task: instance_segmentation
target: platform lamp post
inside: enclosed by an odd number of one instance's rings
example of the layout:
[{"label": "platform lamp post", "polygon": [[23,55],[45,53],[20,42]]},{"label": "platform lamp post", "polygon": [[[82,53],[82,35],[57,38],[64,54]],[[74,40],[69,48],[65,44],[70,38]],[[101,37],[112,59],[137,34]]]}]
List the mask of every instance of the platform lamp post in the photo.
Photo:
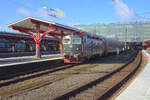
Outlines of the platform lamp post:
[{"label": "platform lamp post", "polygon": [[96,28],[96,24],[95,27],[95,33],[97,36],[96,32],[97,32]]},{"label": "platform lamp post", "polygon": [[137,39],[136,35],[137,29],[136,31],[137,26],[136,28],[137,20],[134,24],[134,41],[135,43],[137,41],[136,37]]},{"label": "platform lamp post", "polygon": [[127,26],[125,29],[125,49],[127,49]]}]

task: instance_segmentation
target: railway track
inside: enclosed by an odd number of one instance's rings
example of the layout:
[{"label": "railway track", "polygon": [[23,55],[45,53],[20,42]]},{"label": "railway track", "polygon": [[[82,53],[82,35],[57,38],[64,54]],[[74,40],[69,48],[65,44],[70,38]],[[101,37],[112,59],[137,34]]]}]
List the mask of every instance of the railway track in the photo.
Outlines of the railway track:
[{"label": "railway track", "polygon": [[[76,65],[81,65],[79,64],[65,64],[60,61],[56,60],[55,62],[51,62],[52,66],[45,65],[46,67],[43,66],[43,68],[41,67],[36,66],[36,63],[34,66],[30,65],[31,67],[32,68],[28,68],[24,70],[26,71],[20,72],[21,65],[20,68],[14,67],[9,68],[5,67],[6,68],[0,71],[12,70],[8,74],[2,73],[0,73],[4,76],[0,77],[0,88],[2,88],[0,92],[0,97],[3,98],[7,97],[24,92],[25,91],[33,90],[34,89],[47,85],[64,78],[70,75],[72,75],[85,70],[89,67],[83,68],[80,69],[82,70],[75,70],[69,69]],[[51,76],[50,75],[52,76],[45,79],[45,80],[36,79],[34,80],[39,80],[34,83],[35,84],[29,84],[25,86],[22,86],[16,89],[12,89],[10,92],[10,90],[5,92],[4,90],[3,92],[3,86],[4,88],[12,84],[15,84],[19,82],[31,80],[35,78],[43,77],[47,76]],[[56,73],[54,72],[60,71],[62,72],[62,70],[68,70],[65,72],[63,72],[66,75],[61,75],[60,77],[60,72]],[[22,68],[26,67],[27,66],[23,66]],[[35,68],[36,67],[38,68]]]},{"label": "railway track", "polygon": [[86,84],[84,84],[76,88],[73,88],[69,90],[69,91],[62,94],[55,98],[53,99],[56,100],[105,100],[112,96],[112,94],[120,88],[123,84],[127,82],[127,80],[131,78],[132,76],[136,71],[139,67],[141,63],[142,59],[142,53],[140,52],[139,51],[138,55],[133,57],[128,63],[117,69],[111,72],[107,72],[109,73],[104,76],[96,79]]},{"label": "railway track", "polygon": [[[62,80],[73,75],[81,74],[85,74],[85,70],[86,71],[90,68],[97,66],[97,64],[90,66],[84,66],[80,68],[76,68],[72,67],[75,65],[70,65],[66,64],[68,65],[62,65],[58,67],[54,67],[50,69],[44,71],[33,73],[28,74],[24,76],[24,75],[13,79],[9,79],[7,75],[6,80],[0,81],[0,98],[3,100],[4,98],[4,100],[11,96],[13,96],[22,93],[26,91],[30,91],[45,86],[49,84],[51,84],[60,80]],[[119,67],[110,67],[110,71],[109,69],[106,73],[106,69],[103,71],[100,72],[103,73],[107,74],[112,72],[112,70],[116,70],[116,68],[120,68],[120,65],[117,66]],[[65,96],[66,95],[58,95],[60,96],[55,95],[56,99],[58,99],[62,100],[63,96]],[[75,98],[70,95],[69,94],[67,99],[73,98]],[[85,86],[85,82],[83,85],[81,82],[80,86]],[[75,87],[77,89],[70,89],[73,91],[78,89]],[[54,94],[59,94],[60,93],[55,93],[54,91]],[[94,63],[93,61],[92,65]],[[65,98],[65,100],[66,100],[66,96]],[[21,75],[23,74],[18,74]],[[93,81],[95,80],[94,78]],[[97,73],[99,73],[98,71]],[[87,81],[86,82],[87,84]],[[15,88],[16,87],[18,88]],[[67,95],[67,92],[66,93]]]},{"label": "railway track", "polygon": [[[50,72],[48,73],[53,72],[60,70],[70,67],[72,66],[69,66],[65,67],[65,63],[64,65],[61,60],[56,60],[53,62],[48,62],[46,65],[45,61],[44,63],[40,63],[33,65],[34,64],[28,65],[30,64],[25,65],[15,66],[0,68],[0,87],[9,85],[10,84],[25,80],[32,78],[37,77],[41,75],[48,74],[46,73]],[[48,63],[49,65],[50,63],[55,65],[51,66],[47,66]],[[40,66],[43,64],[45,64],[45,66]]]},{"label": "railway track", "polygon": [[[0,80],[5,80],[13,78],[17,76],[19,76],[32,73],[41,71],[43,70],[50,69],[54,68],[58,66],[64,65],[62,60],[54,60],[52,61],[46,61],[34,63],[30,63],[18,65],[7,66],[5,67],[0,67]],[[44,67],[43,65],[44,63]]]},{"label": "railway track", "polygon": [[[1,73],[0,82],[0,88],[6,87],[12,84],[16,84],[16,83],[28,80],[35,78],[36,78],[47,75],[48,74],[59,71],[60,70],[62,70],[73,67],[75,65],[71,64],[65,64],[61,62],[63,61],[59,60],[55,60],[57,61],[51,62],[52,66],[49,65],[49,67],[47,64],[45,65],[46,67],[43,66],[43,68],[36,65],[38,64],[36,64],[33,66],[31,65],[23,71],[20,72],[20,68],[14,67],[8,67],[8,68],[6,67],[1,69],[0,71],[4,73]],[[8,97],[22,92],[26,90],[27,92],[27,90],[31,90],[45,85],[48,84],[53,83],[48,80],[46,81],[42,81],[37,84],[20,87],[16,89],[12,89],[14,90],[8,92],[7,90],[7,92],[3,91],[4,92],[0,91],[0,100],[3,97]],[[8,70],[12,70],[6,74],[6,73],[4,72]],[[26,67],[28,66],[26,66],[19,66],[23,68]],[[44,64],[43,62],[42,64]],[[35,68],[36,67],[38,68]]]}]

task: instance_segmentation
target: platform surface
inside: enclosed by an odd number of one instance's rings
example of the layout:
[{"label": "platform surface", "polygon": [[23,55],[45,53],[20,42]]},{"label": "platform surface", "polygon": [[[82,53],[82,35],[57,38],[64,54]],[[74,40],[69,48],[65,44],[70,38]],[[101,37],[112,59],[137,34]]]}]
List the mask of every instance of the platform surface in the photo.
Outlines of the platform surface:
[{"label": "platform surface", "polygon": [[[16,52],[12,53],[14,52],[6,53],[2,53],[1,51],[0,55],[0,59],[3,58],[16,57],[30,56],[34,56],[35,54],[35,52]],[[41,54],[43,55],[56,54],[61,53],[58,51],[42,51]]]},{"label": "platform surface", "polygon": [[133,81],[120,95],[114,100],[150,100],[150,54],[144,51],[142,51],[146,53],[149,59],[148,63],[145,67],[143,71],[134,79],[136,80],[133,80]]},{"label": "platform surface", "polygon": [[59,59],[63,59],[63,56],[60,54],[51,54],[47,55],[42,55],[41,59],[38,59],[34,56],[28,56],[16,57],[4,58],[0,58],[0,67],[10,66],[14,65],[23,64],[36,62],[40,62],[45,61]]}]

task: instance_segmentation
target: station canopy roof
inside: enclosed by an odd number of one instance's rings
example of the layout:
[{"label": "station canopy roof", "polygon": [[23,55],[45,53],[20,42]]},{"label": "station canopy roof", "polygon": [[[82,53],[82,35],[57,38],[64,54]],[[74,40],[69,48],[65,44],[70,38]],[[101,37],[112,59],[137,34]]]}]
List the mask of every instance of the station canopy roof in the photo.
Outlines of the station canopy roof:
[{"label": "station canopy roof", "polygon": [[[31,17],[28,17],[26,18],[10,24],[7,26],[13,29],[16,30],[17,30],[21,32],[27,33],[28,30],[28,32],[37,33],[37,25],[41,26],[40,27],[40,28],[39,32],[42,33],[43,33],[49,30],[50,29],[55,29],[54,33],[53,31],[52,33],[56,35],[62,35],[62,31],[63,31],[63,35],[72,34],[77,34],[86,35],[98,38],[99,37],[95,34],[96,35],[93,35],[88,32],[83,31],[75,28],[72,28],[72,27],[60,24],[50,21],[46,21]],[[51,34],[46,34],[49,35]]]},{"label": "station canopy roof", "polygon": [[53,33],[60,34],[61,34],[61,30],[62,32],[63,30],[64,34],[71,34],[73,32],[81,32],[88,33],[83,31],[82,31],[78,29],[73,28],[68,26],[62,25],[54,22],[41,20],[36,18],[30,17],[28,17],[22,20],[20,20],[14,23],[9,24],[8,27],[12,28],[16,30],[20,30],[19,29],[23,30],[27,30],[31,32],[35,33],[37,32],[36,25],[39,24],[40,26],[40,33],[44,33],[46,31],[50,29],[55,29],[57,30]]}]

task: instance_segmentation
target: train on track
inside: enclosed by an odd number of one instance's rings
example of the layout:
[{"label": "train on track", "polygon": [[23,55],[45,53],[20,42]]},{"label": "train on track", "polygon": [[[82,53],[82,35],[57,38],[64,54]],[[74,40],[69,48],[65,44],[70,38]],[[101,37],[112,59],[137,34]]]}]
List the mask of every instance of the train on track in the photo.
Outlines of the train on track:
[{"label": "train on track", "polygon": [[93,57],[98,56],[105,56],[109,54],[109,53],[113,53],[119,51],[120,51],[120,52],[124,50],[124,42],[121,42],[113,39],[107,38],[91,35],[72,34],[70,35],[68,35],[64,36],[62,41],[63,47],[64,62],[67,63],[80,63]]},{"label": "train on track", "polygon": [[[4,53],[5,51],[5,53],[10,52],[34,52],[36,47],[35,43],[31,43],[24,41],[17,41],[14,43],[10,40],[0,39],[0,53]],[[44,48],[44,44],[45,43],[41,42],[41,46],[39,47],[41,47],[41,51],[58,51],[59,49],[59,45],[57,43],[53,42],[48,42],[46,46]]]}]

